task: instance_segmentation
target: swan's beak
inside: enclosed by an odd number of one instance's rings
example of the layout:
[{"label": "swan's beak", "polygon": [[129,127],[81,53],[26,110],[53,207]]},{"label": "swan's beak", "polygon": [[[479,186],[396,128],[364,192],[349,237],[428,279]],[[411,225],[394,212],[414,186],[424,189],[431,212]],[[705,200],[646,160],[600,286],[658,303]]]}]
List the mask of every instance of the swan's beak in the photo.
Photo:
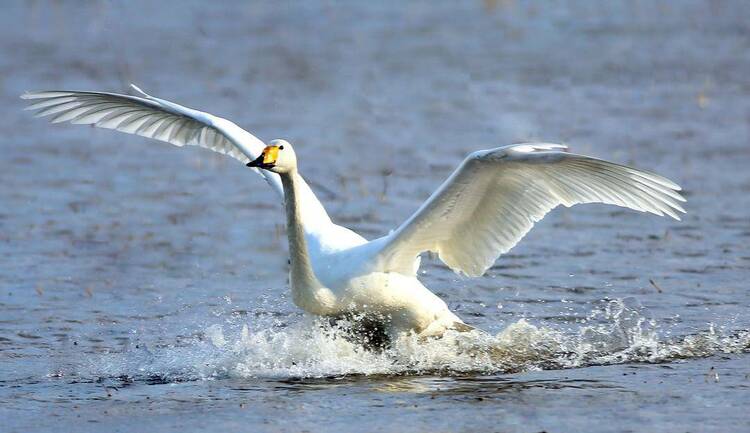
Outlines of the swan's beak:
[{"label": "swan's beak", "polygon": [[277,146],[266,146],[260,156],[254,160],[246,164],[247,167],[254,167],[268,170],[274,167],[277,159],[279,150]]}]

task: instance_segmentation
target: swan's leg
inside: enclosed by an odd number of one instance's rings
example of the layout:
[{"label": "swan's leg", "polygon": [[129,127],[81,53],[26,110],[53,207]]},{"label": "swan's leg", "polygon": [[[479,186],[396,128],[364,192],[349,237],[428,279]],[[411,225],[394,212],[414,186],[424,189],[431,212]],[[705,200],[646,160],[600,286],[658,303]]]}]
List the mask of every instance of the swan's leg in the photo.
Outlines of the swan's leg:
[{"label": "swan's leg", "polygon": [[419,338],[423,341],[432,338],[441,338],[445,332],[450,330],[460,332],[472,332],[477,330],[477,329],[461,321],[454,321],[446,326],[444,322],[437,320],[418,334]]},{"label": "swan's leg", "polygon": [[345,313],[340,315],[330,317],[329,321],[332,326],[336,326],[339,330],[343,331],[343,337],[349,341],[360,345],[369,350],[377,351],[381,351],[390,347],[391,341],[389,330],[391,326],[388,319],[379,315],[365,315],[359,314]]}]

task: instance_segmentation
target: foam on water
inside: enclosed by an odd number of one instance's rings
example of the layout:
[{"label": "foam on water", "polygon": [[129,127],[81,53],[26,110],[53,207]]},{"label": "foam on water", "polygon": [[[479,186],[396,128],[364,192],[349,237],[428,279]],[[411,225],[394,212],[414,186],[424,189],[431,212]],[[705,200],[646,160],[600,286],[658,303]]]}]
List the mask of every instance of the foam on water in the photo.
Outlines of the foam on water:
[{"label": "foam on water", "polygon": [[287,326],[282,323],[263,324],[259,327],[227,323],[208,326],[200,335],[184,343],[150,346],[140,342],[124,352],[104,355],[79,371],[78,376],[125,377],[134,380],[180,381],[232,377],[271,377],[278,378],[365,375],[507,373],[545,369],[557,369],[636,362],[665,362],[680,359],[708,356],[719,353],[737,353],[750,351],[750,331],[745,330],[730,332],[718,331],[712,326],[705,331],[677,338],[662,338],[656,323],[622,300],[615,300],[590,315],[582,326],[572,330],[560,330],[534,325],[523,319],[513,322],[495,335],[480,331],[466,332],[449,332],[439,339],[424,340],[412,335],[405,335],[394,341],[390,348],[380,351],[367,350],[347,337],[346,324],[331,325],[319,319],[308,317]]}]

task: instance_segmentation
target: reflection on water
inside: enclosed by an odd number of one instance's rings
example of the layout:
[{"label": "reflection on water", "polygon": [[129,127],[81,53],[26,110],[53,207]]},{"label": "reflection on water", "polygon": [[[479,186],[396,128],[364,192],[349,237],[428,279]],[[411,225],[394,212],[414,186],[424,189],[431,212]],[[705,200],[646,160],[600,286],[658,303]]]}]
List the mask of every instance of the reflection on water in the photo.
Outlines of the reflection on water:
[{"label": "reflection on water", "polygon": [[[540,379],[526,380],[515,378],[511,376],[477,376],[473,375],[465,376],[458,375],[448,376],[375,376],[360,377],[354,376],[335,378],[322,378],[288,379],[278,382],[289,385],[279,387],[300,392],[321,390],[339,386],[350,386],[354,384],[367,387],[371,391],[380,393],[426,395],[432,397],[465,396],[479,400],[506,393],[516,393],[531,389],[547,389],[554,390],[567,388],[576,389],[584,389],[588,388],[601,389],[623,390],[622,386],[604,381],[585,379]],[[232,388],[241,391],[245,388]]]}]

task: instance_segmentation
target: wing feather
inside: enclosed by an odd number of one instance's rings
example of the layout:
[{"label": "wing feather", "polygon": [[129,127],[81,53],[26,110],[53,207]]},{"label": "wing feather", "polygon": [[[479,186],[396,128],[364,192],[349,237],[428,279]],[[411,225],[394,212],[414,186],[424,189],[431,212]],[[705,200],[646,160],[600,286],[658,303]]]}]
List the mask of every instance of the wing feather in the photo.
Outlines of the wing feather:
[{"label": "wing feather", "polygon": [[529,143],[476,152],[470,155],[438,190],[403,224],[389,235],[382,239],[376,262],[381,270],[413,275],[415,258],[424,251],[434,251],[452,270],[472,276],[482,275],[500,255],[510,250],[540,220],[550,211],[561,204],[567,207],[583,203],[605,203],[679,219],[679,212],[686,212],[679,203],[685,201],[677,184],[658,175],[598,159],[561,151],[563,145]]},{"label": "wing feather", "polygon": [[[37,118],[49,116],[52,123],[90,124],[102,128],[111,129],[171,143],[177,146],[189,145],[202,147],[233,157],[244,164],[257,157],[262,151],[264,143],[254,136],[228,120],[148,95],[132,84],[133,89],[141,96],[134,96],[103,92],[75,91],[47,91],[26,93],[20,97],[33,102],[24,109],[36,111]],[[283,194],[280,181],[275,173],[256,170],[271,184],[278,193]]]}]

